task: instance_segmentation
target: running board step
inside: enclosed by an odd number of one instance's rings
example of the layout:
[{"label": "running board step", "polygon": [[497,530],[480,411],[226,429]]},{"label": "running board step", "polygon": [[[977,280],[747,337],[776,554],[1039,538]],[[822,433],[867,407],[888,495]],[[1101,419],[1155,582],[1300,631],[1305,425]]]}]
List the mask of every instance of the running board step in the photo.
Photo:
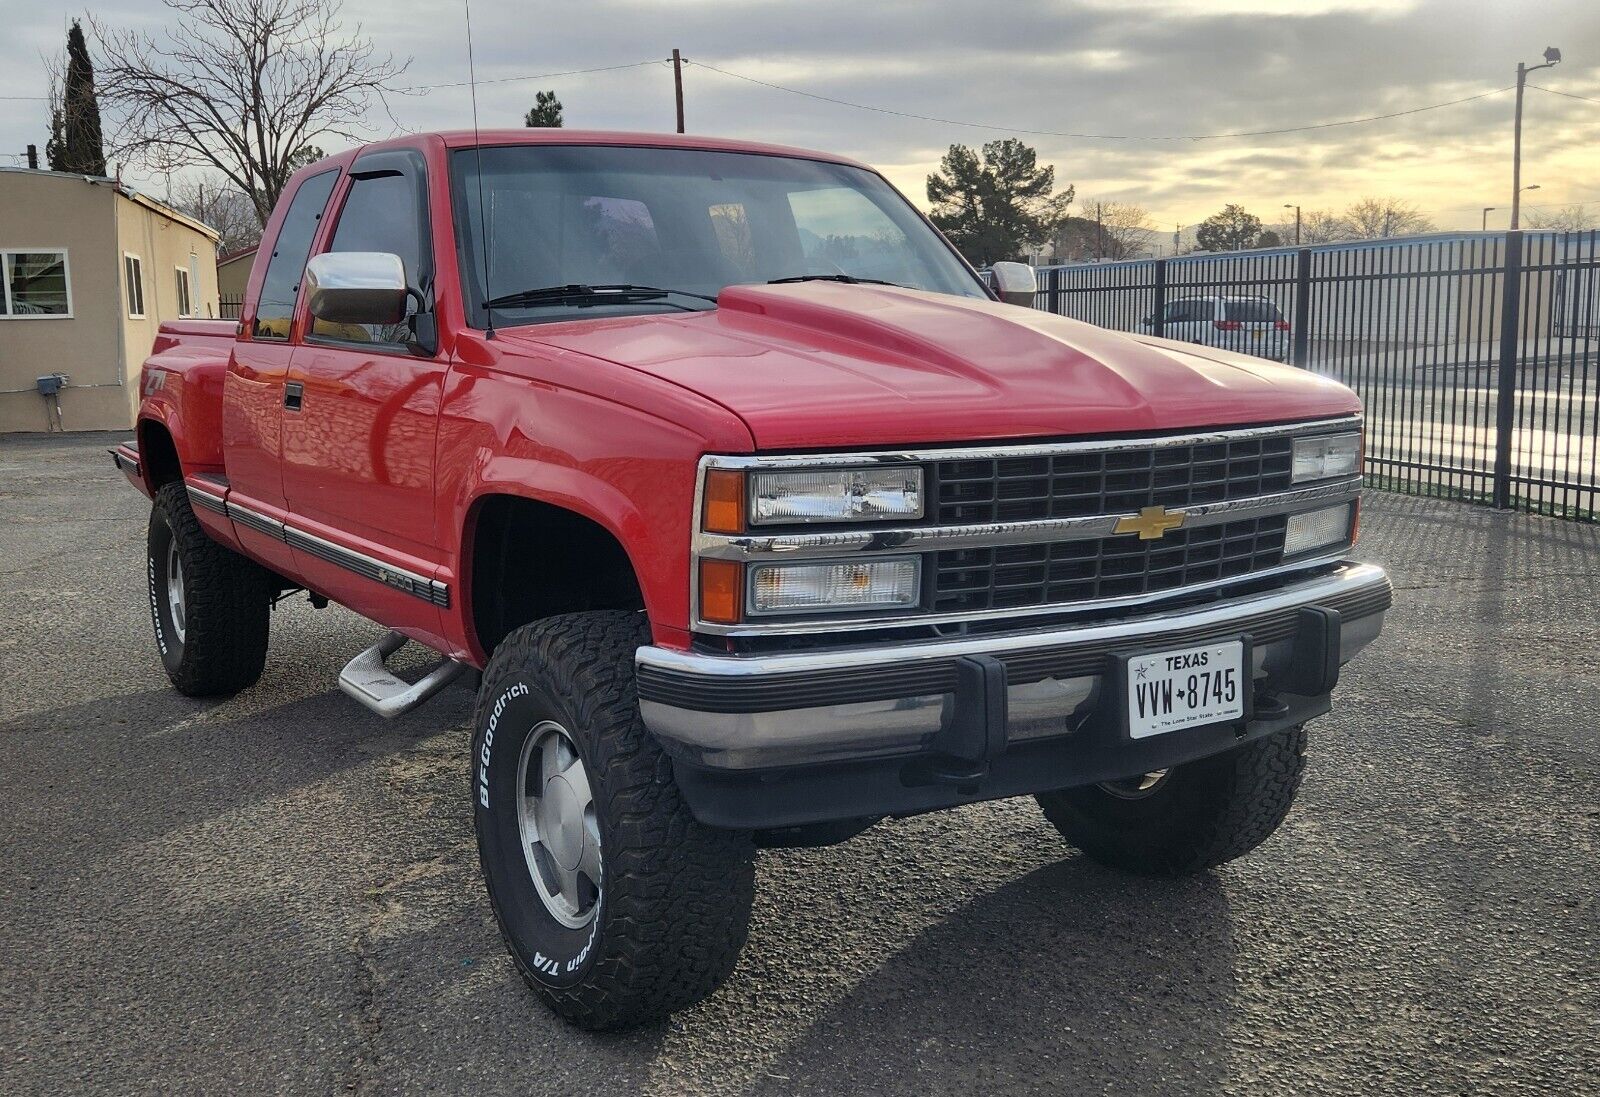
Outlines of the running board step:
[{"label": "running board step", "polygon": [[376,644],[353,658],[340,673],[339,684],[342,691],[382,717],[390,719],[403,715],[424,704],[468,669],[465,663],[446,659],[415,683],[406,682],[388,670],[385,662],[408,642],[408,637],[392,630]]}]

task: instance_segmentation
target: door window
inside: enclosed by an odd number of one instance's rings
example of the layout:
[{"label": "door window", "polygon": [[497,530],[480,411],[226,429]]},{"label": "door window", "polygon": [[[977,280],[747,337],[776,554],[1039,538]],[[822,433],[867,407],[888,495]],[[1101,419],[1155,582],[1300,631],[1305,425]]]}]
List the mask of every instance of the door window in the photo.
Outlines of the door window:
[{"label": "door window", "polygon": [[323,172],[304,181],[295,193],[281,226],[269,261],[255,313],[252,336],[256,340],[284,341],[288,339],[299,284],[316,230],[338,175],[337,170]]},{"label": "door window", "polygon": [[[394,254],[401,258],[408,286],[421,288],[426,283],[429,251],[425,243],[426,225],[420,213],[422,196],[417,176],[397,171],[385,171],[368,175],[355,174],[347,194],[327,250],[331,252],[378,252]],[[410,338],[410,318],[397,323],[360,325],[313,319],[311,335],[320,339],[393,346],[405,344]],[[415,311],[414,300],[407,309]]]}]

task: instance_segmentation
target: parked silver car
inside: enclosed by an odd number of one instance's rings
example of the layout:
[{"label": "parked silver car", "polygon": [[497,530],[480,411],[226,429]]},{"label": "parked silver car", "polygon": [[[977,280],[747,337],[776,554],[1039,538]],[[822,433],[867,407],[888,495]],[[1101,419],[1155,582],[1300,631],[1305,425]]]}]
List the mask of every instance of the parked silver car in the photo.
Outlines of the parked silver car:
[{"label": "parked silver car", "polygon": [[[1291,326],[1275,303],[1264,296],[1213,296],[1184,297],[1167,302],[1163,313],[1161,334],[1167,338],[1210,346],[1285,362],[1289,361],[1293,344]],[[1141,331],[1156,331],[1155,316],[1140,320]]]}]

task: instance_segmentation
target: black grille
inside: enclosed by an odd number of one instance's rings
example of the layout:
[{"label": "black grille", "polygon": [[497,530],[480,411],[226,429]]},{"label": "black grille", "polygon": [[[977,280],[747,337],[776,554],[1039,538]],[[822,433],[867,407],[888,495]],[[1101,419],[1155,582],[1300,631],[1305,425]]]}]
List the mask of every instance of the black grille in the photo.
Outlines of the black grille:
[{"label": "black grille", "polygon": [[1173,532],[1160,539],[1143,540],[1131,535],[1053,543],[942,551],[934,557],[933,608],[939,612],[974,611],[1017,608],[1142,595],[1246,575],[1282,562],[1287,516],[1275,515]]},{"label": "black grille", "polygon": [[1291,487],[1291,436],[1178,446],[1156,446],[1146,449],[939,461],[934,469],[938,524],[962,524],[1019,521],[1126,513],[1156,505],[1176,508],[1284,491]]}]

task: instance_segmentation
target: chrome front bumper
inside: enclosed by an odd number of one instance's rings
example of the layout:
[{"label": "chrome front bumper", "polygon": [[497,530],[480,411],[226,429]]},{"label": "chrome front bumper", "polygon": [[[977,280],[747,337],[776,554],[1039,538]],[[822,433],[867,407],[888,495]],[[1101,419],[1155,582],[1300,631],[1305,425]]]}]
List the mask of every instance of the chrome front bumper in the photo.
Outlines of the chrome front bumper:
[{"label": "chrome front bumper", "polygon": [[[1295,695],[1325,704],[1338,668],[1378,636],[1393,590],[1382,567],[1350,562],[1326,573],[1262,592],[1175,611],[1128,617],[1111,622],[934,641],[741,657],[647,646],[637,652],[638,687],[644,721],[678,763],[696,770],[740,773],[845,761],[881,761],[936,753],[960,723],[973,721],[969,682],[975,665],[988,671],[991,691],[1004,693],[1003,705],[989,699],[991,753],[1064,740],[1083,729],[1099,708],[1109,657],[1241,636],[1249,638],[1258,692]],[[1317,607],[1324,635],[1308,648],[1306,608]],[[1329,666],[1307,678],[1312,651]]]}]

